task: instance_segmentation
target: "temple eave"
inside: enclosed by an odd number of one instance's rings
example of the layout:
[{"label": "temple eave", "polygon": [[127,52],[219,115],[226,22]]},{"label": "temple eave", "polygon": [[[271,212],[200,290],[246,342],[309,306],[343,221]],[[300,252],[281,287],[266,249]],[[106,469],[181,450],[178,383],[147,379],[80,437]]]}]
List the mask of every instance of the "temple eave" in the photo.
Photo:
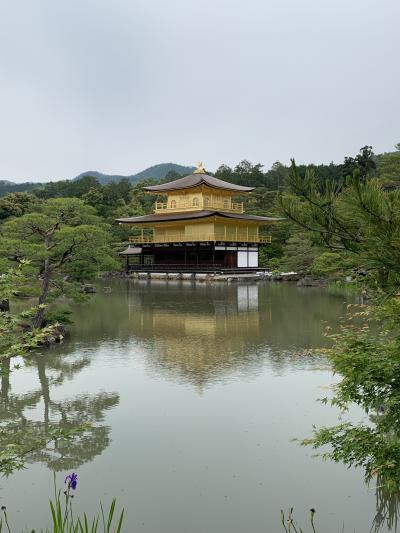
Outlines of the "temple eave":
[{"label": "temple eave", "polygon": [[180,221],[194,220],[197,219],[213,217],[229,219],[233,219],[252,222],[257,222],[270,223],[282,220],[285,220],[280,217],[266,217],[255,215],[240,214],[216,211],[195,211],[193,212],[186,212],[178,213],[180,212],[165,214],[153,214],[136,217],[131,217],[115,219],[121,224],[130,224],[132,225],[157,222]]}]

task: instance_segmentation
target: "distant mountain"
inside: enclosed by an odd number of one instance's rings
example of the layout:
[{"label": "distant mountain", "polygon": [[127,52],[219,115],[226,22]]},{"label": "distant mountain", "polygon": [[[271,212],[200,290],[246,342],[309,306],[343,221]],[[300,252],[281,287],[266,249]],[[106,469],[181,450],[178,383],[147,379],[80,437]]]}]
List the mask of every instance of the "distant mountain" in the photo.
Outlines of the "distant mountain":
[{"label": "distant mountain", "polygon": [[[153,178],[157,180],[163,179],[170,172],[175,172],[181,175],[187,175],[192,173],[195,167],[189,167],[171,163],[165,163],[150,167],[136,174],[124,176],[122,175],[110,175],[95,171],[86,171],[73,178],[73,180],[77,180],[85,176],[91,176],[96,177],[99,182],[103,185],[114,181],[119,181],[123,179],[128,179],[133,184],[147,178]],[[3,196],[9,192],[14,192],[29,191],[46,183],[34,183],[30,182],[18,183],[6,180],[0,180],[0,197]]]},{"label": "distant mountain", "polygon": [[6,180],[0,180],[0,197],[4,195],[9,192],[23,192],[29,191],[41,184],[29,182],[21,183],[17,183]]},{"label": "distant mountain", "polygon": [[148,168],[136,174],[130,175],[110,175],[95,171],[87,171],[80,174],[74,179],[76,180],[89,175],[97,178],[100,183],[104,185],[113,181],[119,181],[122,179],[128,179],[132,183],[136,183],[147,178],[153,178],[157,180],[163,179],[170,172],[175,172],[181,175],[187,175],[192,173],[195,169],[195,167],[189,167],[171,163],[163,163]]}]

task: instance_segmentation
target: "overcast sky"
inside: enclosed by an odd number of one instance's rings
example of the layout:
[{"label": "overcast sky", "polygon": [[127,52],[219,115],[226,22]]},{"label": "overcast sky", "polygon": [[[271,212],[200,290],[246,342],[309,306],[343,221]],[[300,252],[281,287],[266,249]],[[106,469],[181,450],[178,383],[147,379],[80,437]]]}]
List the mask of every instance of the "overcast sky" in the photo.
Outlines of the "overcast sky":
[{"label": "overcast sky", "polygon": [[400,0],[0,0],[0,178],[18,181],[69,178],[89,169],[109,173],[131,174],[161,162],[192,164],[200,160],[212,171],[223,163],[234,165],[243,158],[270,166],[276,159],[286,163],[293,156],[300,162],[340,162],[345,155],[355,154],[362,145],[372,144],[376,152],[389,151],[400,139]]}]

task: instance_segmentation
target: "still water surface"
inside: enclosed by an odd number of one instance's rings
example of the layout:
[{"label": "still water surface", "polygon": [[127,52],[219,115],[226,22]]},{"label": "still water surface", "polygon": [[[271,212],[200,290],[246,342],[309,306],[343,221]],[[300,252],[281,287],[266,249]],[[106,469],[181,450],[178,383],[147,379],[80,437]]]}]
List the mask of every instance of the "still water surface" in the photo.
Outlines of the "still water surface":
[{"label": "still water surface", "polygon": [[[293,506],[299,522],[306,525],[309,508],[316,508],[321,533],[344,531],[369,532],[379,505],[388,505],[363,483],[363,473],[312,457],[312,451],[298,446],[292,439],[309,436],[313,425],[336,423],[338,412],[315,401],[328,393],[334,379],[323,357],[303,355],[308,349],[323,346],[325,324],[336,326],[350,300],[315,289],[302,289],[290,284],[207,284],[183,282],[115,281],[109,294],[100,289],[89,304],[75,308],[71,338],[31,359],[27,367],[11,374],[9,389],[3,381],[2,396],[16,419],[71,423],[90,420],[94,426],[84,439],[37,455],[26,469],[1,482],[0,504],[6,504],[17,530],[47,524],[48,500],[52,490],[52,470],[56,471],[60,485],[68,471],[75,468],[80,479],[75,504],[78,508],[95,509],[99,500],[109,502],[114,495],[126,510],[126,531],[153,533],[243,533],[280,532],[280,510]],[[384,520],[381,531],[389,530]]]}]

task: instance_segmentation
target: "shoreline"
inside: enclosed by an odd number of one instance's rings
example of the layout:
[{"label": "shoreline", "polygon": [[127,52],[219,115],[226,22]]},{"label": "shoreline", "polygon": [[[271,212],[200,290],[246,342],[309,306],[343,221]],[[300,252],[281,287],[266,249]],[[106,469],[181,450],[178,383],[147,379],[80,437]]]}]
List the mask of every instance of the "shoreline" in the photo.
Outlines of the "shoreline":
[{"label": "shoreline", "polygon": [[138,272],[113,271],[111,272],[105,272],[100,275],[98,279],[141,279],[166,281],[173,280],[182,280],[204,282],[228,282],[226,283],[239,282],[270,281],[285,282],[297,282],[298,286],[321,287],[326,286],[326,280],[313,278],[296,272],[288,272],[276,273],[261,271],[252,273],[224,274],[207,273],[147,272],[146,271]]}]

